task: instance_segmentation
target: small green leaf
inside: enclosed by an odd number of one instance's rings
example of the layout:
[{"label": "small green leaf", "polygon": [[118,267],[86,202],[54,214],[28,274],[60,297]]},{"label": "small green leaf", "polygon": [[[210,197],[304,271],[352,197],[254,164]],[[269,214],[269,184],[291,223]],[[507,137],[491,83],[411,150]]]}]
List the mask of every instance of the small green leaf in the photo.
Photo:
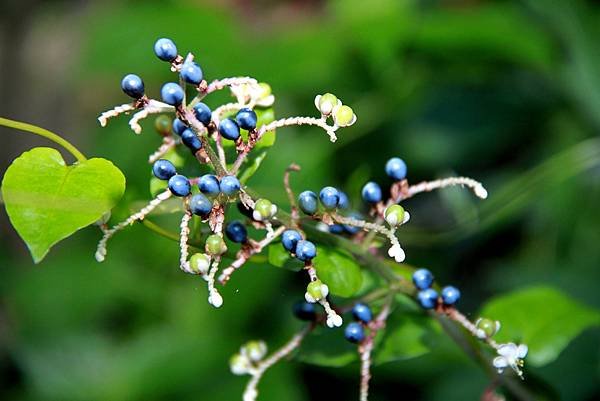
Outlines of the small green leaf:
[{"label": "small green leaf", "polygon": [[328,285],[330,293],[343,297],[350,297],[356,294],[360,290],[362,283],[362,275],[360,267],[355,260],[349,255],[334,249],[318,246],[317,253],[314,263],[319,279]]},{"label": "small green leaf", "polygon": [[303,263],[296,259],[291,257],[290,253],[284,249],[281,243],[274,243],[268,247],[268,262],[274,266],[283,268],[294,271],[300,271],[303,267]]},{"label": "small green leaf", "polygon": [[542,366],[555,360],[571,341],[586,328],[600,324],[600,312],[578,302],[551,287],[543,286],[538,286],[525,289],[492,299],[482,310],[480,316],[500,321],[502,325],[501,329],[494,339],[499,342],[507,342],[512,341],[521,342],[528,345],[530,351],[526,361],[536,366]]},{"label": "small green leaf", "polygon": [[13,161],[5,173],[2,183],[2,193],[10,221],[27,245],[35,262],[40,262],[54,244],[72,234],[76,231],[95,222],[118,202],[125,189],[125,178],[119,169],[109,161],[101,158],[93,158],[67,167],[60,153],[53,148],[39,147],[26,152]]}]

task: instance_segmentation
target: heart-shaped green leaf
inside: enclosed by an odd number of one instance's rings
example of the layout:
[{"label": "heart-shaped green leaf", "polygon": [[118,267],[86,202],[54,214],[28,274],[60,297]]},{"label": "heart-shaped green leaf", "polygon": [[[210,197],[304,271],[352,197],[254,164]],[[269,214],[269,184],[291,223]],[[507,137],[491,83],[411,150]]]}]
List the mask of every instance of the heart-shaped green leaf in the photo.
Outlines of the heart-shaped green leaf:
[{"label": "heart-shaped green leaf", "polygon": [[13,226],[26,243],[36,264],[42,260],[53,245],[82,228],[97,221],[119,201],[125,189],[125,178],[121,171],[106,159],[94,158],[67,167],[60,153],[53,148],[39,147],[26,152],[14,160],[5,173],[2,183],[2,193],[8,215]]}]

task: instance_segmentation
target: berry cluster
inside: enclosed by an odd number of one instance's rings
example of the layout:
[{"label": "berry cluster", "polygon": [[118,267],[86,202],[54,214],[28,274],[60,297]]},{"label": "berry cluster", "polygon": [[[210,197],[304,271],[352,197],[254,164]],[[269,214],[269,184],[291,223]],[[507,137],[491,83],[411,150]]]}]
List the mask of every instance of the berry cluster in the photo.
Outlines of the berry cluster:
[{"label": "berry cluster", "polygon": [[[434,275],[427,269],[422,268],[415,271],[412,276],[413,283],[418,290],[417,299],[421,306],[426,309],[432,309],[440,304],[440,298],[437,291],[432,288],[434,281]],[[441,304],[448,306],[454,305],[460,299],[460,292],[455,286],[446,286],[441,291]]]}]

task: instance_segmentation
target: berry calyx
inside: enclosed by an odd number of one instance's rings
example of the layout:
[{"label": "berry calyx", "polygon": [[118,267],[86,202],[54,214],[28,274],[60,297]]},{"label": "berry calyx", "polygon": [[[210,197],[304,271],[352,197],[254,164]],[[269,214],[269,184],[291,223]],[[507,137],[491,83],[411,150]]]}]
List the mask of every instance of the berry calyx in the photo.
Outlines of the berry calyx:
[{"label": "berry calyx", "polygon": [[317,200],[317,196],[314,192],[306,190],[299,194],[298,199],[298,203],[301,210],[305,213],[309,215],[313,215],[317,212],[318,206]]},{"label": "berry calyx", "polygon": [[385,210],[384,215],[386,222],[392,227],[396,227],[400,225],[404,222],[405,216],[405,211],[403,207],[399,205],[395,204],[390,206]]},{"label": "berry calyx", "polygon": [[207,217],[211,213],[213,206],[212,202],[203,194],[194,194],[190,200],[189,205],[190,211],[195,215],[202,217]]},{"label": "berry calyx", "polygon": [[424,290],[430,288],[434,281],[434,277],[432,273],[427,269],[422,268],[415,271],[412,276],[412,280],[416,288],[420,290]]},{"label": "berry calyx", "polygon": [[161,89],[161,96],[164,102],[170,105],[174,106],[178,106],[182,103],[184,96],[184,92],[180,85],[174,82],[170,82],[163,85]]},{"label": "berry calyx", "polygon": [[321,202],[325,209],[332,210],[338,206],[340,197],[339,196],[339,191],[335,188],[330,186],[326,186],[321,190],[319,194],[319,198]]},{"label": "berry calyx", "polygon": [[442,289],[441,294],[443,302],[446,305],[454,305],[460,298],[460,292],[456,287],[452,286],[447,286]]},{"label": "berry calyx", "polygon": [[121,84],[121,88],[125,94],[135,99],[140,99],[144,94],[145,89],[144,84],[142,80],[138,75],[132,74],[128,74],[122,79]]},{"label": "berry calyx", "polygon": [[277,211],[277,207],[268,200],[263,198],[256,201],[253,214],[253,218],[258,221],[266,220],[269,219],[275,215]]},{"label": "berry calyx", "polygon": [[359,321],[363,323],[369,323],[372,319],[372,312],[368,305],[367,305],[363,303],[358,303],[356,304],[355,304],[352,310],[352,314],[355,320]]},{"label": "berry calyx", "polygon": [[435,290],[431,288],[427,288],[427,289],[419,291],[417,295],[417,299],[420,305],[425,309],[433,309],[437,304],[438,298],[438,294]]},{"label": "berry calyx", "polygon": [[172,194],[179,197],[184,197],[189,195],[191,191],[191,185],[187,177],[177,174],[171,177],[168,181],[168,187]]},{"label": "berry calyx", "polygon": [[355,322],[350,322],[346,327],[344,331],[344,336],[347,341],[354,343],[358,343],[362,342],[365,338],[365,331],[363,326],[359,323]]},{"label": "berry calyx", "polygon": [[238,243],[246,243],[248,238],[247,234],[247,230],[245,226],[239,221],[233,221],[227,225],[225,232],[227,237],[233,242]]},{"label": "berry calyx", "polygon": [[362,189],[361,193],[363,200],[369,203],[379,203],[382,199],[382,191],[380,186],[372,181],[365,184]]},{"label": "berry calyx", "polygon": [[293,307],[293,312],[296,317],[301,320],[306,321],[314,321],[317,316],[317,311],[314,303],[311,303],[303,301],[298,301],[300,302],[295,303]]},{"label": "berry calyx", "polygon": [[206,238],[205,247],[206,252],[210,255],[217,256],[224,254],[227,250],[227,247],[222,237],[216,234],[213,234]]},{"label": "berry calyx", "polygon": [[155,177],[162,180],[167,180],[176,174],[176,169],[174,165],[170,161],[163,159],[158,159],[153,165],[152,170]]},{"label": "berry calyx", "polygon": [[154,51],[157,57],[163,61],[172,62],[176,58],[178,54],[177,49],[175,43],[171,39],[165,38],[161,38],[156,41],[154,45]]},{"label": "berry calyx", "polygon": [[246,130],[250,131],[255,129],[257,124],[257,117],[256,113],[252,110],[248,108],[240,109],[236,115],[236,121],[239,127]]},{"label": "berry calyx", "polygon": [[333,109],[333,117],[334,121],[338,126],[342,127],[346,127],[351,125],[355,122],[356,118],[354,112],[349,106],[343,105],[339,107]]},{"label": "berry calyx", "polygon": [[285,249],[290,252],[294,254],[298,242],[302,240],[302,236],[297,230],[290,229],[283,232],[281,237],[282,239],[282,244]]},{"label": "berry calyx", "polygon": [[240,136],[240,131],[239,127],[235,121],[230,118],[228,118],[221,121],[219,125],[218,130],[222,137],[231,140],[237,140]]},{"label": "berry calyx", "polygon": [[305,294],[305,298],[307,302],[314,303],[328,296],[329,290],[327,285],[323,283],[319,280],[316,280],[311,282],[307,285],[307,289]]},{"label": "berry calyx", "polygon": [[198,137],[191,129],[187,128],[181,133],[181,138],[183,143],[194,153],[195,153],[202,148],[202,143],[200,139]]},{"label": "berry calyx", "polygon": [[234,176],[225,176],[221,178],[219,186],[220,186],[220,191],[227,196],[231,196],[237,194],[240,190],[241,186],[239,180]]},{"label": "berry calyx", "polygon": [[407,166],[403,159],[397,157],[393,157],[386,162],[385,169],[386,174],[395,181],[399,181],[405,179],[407,174]]},{"label": "berry calyx", "polygon": [[204,103],[200,102],[193,107],[195,116],[198,120],[199,121],[206,126],[211,122],[212,114],[212,112],[210,108]]},{"label": "berry calyx", "polygon": [[205,275],[208,272],[210,264],[210,258],[205,254],[200,253],[196,253],[191,256],[189,262],[189,266],[191,270],[197,274]]},{"label": "berry calyx", "polygon": [[199,190],[206,195],[211,196],[217,196],[220,192],[220,184],[218,178],[214,175],[210,174],[206,174],[199,178],[198,186]]},{"label": "berry calyx", "polygon": [[315,257],[317,252],[316,247],[312,242],[305,240],[299,240],[296,245],[295,254],[298,259],[305,262],[311,260]]},{"label": "berry calyx", "polygon": [[202,82],[203,78],[203,73],[200,67],[196,63],[192,61],[193,62],[188,62],[184,63],[181,67],[180,74],[181,78],[187,83],[194,85],[198,85]]}]

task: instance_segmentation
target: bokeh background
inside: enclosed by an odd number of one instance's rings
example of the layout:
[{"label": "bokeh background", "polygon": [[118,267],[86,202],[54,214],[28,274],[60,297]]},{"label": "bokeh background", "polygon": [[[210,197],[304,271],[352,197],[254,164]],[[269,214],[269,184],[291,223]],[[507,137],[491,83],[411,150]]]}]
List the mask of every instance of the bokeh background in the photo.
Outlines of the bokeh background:
[{"label": "bokeh background", "polygon": [[[411,182],[454,173],[471,176],[487,184],[491,197],[486,205],[457,190],[431,194],[410,201],[411,227],[402,235],[411,263],[430,267],[443,282],[451,281],[463,289],[462,309],[471,315],[489,297],[533,284],[551,284],[581,302],[599,308],[600,258],[600,175],[597,137],[600,127],[600,13],[595,1],[372,0],[320,1],[67,1],[3,0],[0,4],[0,115],[33,123],[63,134],[88,155],[110,158],[129,180],[120,215],[131,201],[149,199],[147,156],[160,141],[150,128],[140,137],[129,132],[126,119],[116,119],[102,130],[95,120],[100,111],[126,100],[118,85],[124,73],[135,72],[144,78],[149,95],[155,96],[172,74],[153,55],[152,46],[157,37],[172,37],[182,51],[193,50],[208,79],[247,74],[270,83],[277,98],[277,116],[314,114],[313,97],[325,91],[335,92],[359,115],[358,124],[342,132],[335,146],[317,129],[288,129],[279,133],[277,143],[250,184],[276,201],[285,201],[280,176],[292,160],[304,168],[293,184],[298,189],[338,185],[356,198],[361,185],[369,178],[384,180],[383,165],[394,154],[407,160]],[[90,227],[57,245],[40,265],[35,267],[2,208],[0,219],[0,398],[8,400],[239,400],[246,379],[229,374],[227,360],[246,339],[263,338],[273,345],[280,344],[301,326],[290,314],[290,305],[302,295],[303,277],[261,263],[241,270],[225,291],[225,306],[217,312],[208,306],[202,283],[177,271],[178,245],[136,225],[112,240],[109,258],[102,266],[92,258],[99,232]],[[452,346],[414,359],[375,367],[372,400],[478,400],[489,381],[483,372]],[[551,365],[526,370],[529,382],[543,388],[549,400],[600,400],[600,329],[585,330]],[[260,400],[348,400],[357,398],[358,365],[329,370],[293,361],[269,370],[260,387]],[[25,149],[46,143],[38,138],[1,129],[0,172]],[[565,151],[570,157],[554,158]]]}]

